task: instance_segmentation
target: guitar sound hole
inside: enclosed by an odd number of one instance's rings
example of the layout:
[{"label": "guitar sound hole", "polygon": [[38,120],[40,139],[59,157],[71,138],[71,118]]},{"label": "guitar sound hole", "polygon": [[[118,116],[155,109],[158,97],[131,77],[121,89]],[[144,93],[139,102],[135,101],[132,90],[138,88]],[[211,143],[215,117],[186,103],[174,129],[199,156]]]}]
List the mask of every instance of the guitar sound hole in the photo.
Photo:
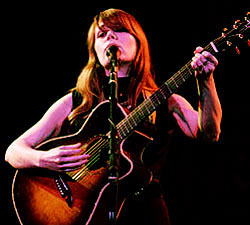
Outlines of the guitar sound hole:
[{"label": "guitar sound hole", "polygon": [[108,140],[106,136],[102,137],[98,137],[92,138],[92,139],[88,144],[88,146],[85,152],[85,154],[89,154],[90,156],[88,163],[87,162],[86,167],[90,170],[96,170],[102,167],[106,167],[108,159],[108,154],[109,144]]}]

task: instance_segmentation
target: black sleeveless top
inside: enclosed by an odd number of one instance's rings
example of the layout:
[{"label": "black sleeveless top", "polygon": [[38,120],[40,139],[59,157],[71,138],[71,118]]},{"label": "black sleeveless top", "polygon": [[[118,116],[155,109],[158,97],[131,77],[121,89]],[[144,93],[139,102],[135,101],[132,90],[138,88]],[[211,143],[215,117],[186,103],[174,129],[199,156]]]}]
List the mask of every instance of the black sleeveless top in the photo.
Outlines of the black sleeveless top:
[{"label": "black sleeveless top", "polygon": [[[148,118],[140,127],[139,130],[142,129],[144,133],[152,137],[154,141],[147,148],[143,155],[144,163],[151,169],[155,176],[159,175],[162,166],[165,161],[166,156],[167,152],[168,136],[168,104],[162,104],[156,111],[156,120],[154,125]],[[77,133],[76,132],[80,129],[90,113],[98,104],[97,98],[94,98],[93,104],[92,108],[88,111],[80,115],[79,114],[71,124],[67,117],[64,122],[61,129],[60,136]],[[127,97],[126,95],[129,82],[129,78],[119,78],[118,80],[119,84],[118,99],[119,104],[124,107],[128,109],[130,108],[127,102]],[[72,111],[81,104],[82,100],[81,94],[75,90],[72,93]],[[103,85],[103,87],[105,98],[108,99],[108,95],[109,89],[107,83]],[[142,94],[138,97],[137,106],[145,99]]]}]

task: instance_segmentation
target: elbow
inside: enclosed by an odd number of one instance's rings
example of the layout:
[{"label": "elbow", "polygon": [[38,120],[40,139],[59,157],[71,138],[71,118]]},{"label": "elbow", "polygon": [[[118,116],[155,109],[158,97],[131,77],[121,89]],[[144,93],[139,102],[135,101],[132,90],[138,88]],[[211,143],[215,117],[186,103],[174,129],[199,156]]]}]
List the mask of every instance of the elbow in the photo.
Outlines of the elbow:
[{"label": "elbow", "polygon": [[221,110],[220,110],[216,117],[212,120],[208,120],[208,122],[204,123],[203,126],[199,126],[201,127],[200,130],[203,135],[201,136],[205,137],[206,140],[210,142],[218,142],[220,137],[221,131],[221,124],[222,114]]},{"label": "elbow", "polygon": [[203,131],[205,138],[206,136],[207,141],[212,142],[217,142],[219,141],[221,130],[219,125],[218,127],[214,127],[209,129],[209,128],[204,129]]},{"label": "elbow", "polygon": [[218,142],[220,137],[221,131],[221,124],[222,114],[220,110],[220,113],[216,120],[216,122],[212,124],[210,124],[210,126],[208,126],[207,130],[207,134],[209,138],[209,141],[214,142]]},{"label": "elbow", "polygon": [[11,159],[12,159],[12,156],[10,147],[9,147],[6,152],[5,155],[5,161],[15,168],[15,166]]},{"label": "elbow", "polygon": [[219,131],[218,133],[214,133],[214,134],[208,136],[208,140],[211,142],[218,142],[219,141],[220,133]]},{"label": "elbow", "polygon": [[10,147],[12,146],[10,146],[5,153],[5,158],[4,158],[7,163],[8,163],[15,168],[16,168],[15,162],[13,160],[12,151]]},{"label": "elbow", "polygon": [[10,164],[13,168],[17,169],[19,168],[18,164],[17,155],[16,157],[14,152],[15,152],[13,145],[14,144],[11,144],[6,151],[5,156],[5,161]]},{"label": "elbow", "polygon": [[7,149],[5,153],[5,161],[9,163],[10,163],[11,159],[12,149],[11,151],[12,145],[10,145]]},{"label": "elbow", "polygon": [[9,151],[7,150],[5,154],[5,161],[9,163]]},{"label": "elbow", "polygon": [[37,166],[39,163],[39,151],[33,151],[33,149],[22,141],[14,141],[8,148],[6,151],[5,156],[5,161],[10,164],[13,168],[18,169],[30,168],[37,167]]}]

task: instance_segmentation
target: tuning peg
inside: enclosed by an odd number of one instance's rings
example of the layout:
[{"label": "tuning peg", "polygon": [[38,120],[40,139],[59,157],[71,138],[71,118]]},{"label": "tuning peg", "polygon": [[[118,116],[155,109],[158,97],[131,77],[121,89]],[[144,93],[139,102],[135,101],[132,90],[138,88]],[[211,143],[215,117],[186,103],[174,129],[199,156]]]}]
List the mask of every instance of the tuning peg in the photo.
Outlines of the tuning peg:
[{"label": "tuning peg", "polygon": [[240,22],[240,20],[236,20],[233,26],[234,29],[238,29],[238,26]]},{"label": "tuning peg", "polygon": [[241,39],[245,38],[244,37],[243,34],[237,34],[237,36]]},{"label": "tuning peg", "polygon": [[224,28],[222,33],[222,37],[226,37],[226,32],[229,30],[226,28]]},{"label": "tuning peg", "polygon": [[235,23],[235,25],[239,24],[240,20],[236,20]]},{"label": "tuning peg", "polygon": [[240,51],[238,47],[236,45],[235,49],[237,54],[240,55]]},{"label": "tuning peg", "polygon": [[250,12],[247,12],[245,18],[244,16],[245,21],[248,21],[250,18]]}]

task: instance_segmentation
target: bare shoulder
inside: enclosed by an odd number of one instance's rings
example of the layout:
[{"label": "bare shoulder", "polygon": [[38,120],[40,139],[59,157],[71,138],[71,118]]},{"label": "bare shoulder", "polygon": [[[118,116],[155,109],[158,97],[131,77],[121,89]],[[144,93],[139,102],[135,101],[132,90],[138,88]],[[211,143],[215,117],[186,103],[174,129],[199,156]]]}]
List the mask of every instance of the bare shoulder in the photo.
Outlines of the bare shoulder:
[{"label": "bare shoulder", "polygon": [[63,108],[67,110],[70,109],[71,111],[72,105],[72,93],[69,93],[58,100],[52,105],[50,109],[54,109],[61,108],[59,109]]},{"label": "bare shoulder", "polygon": [[71,111],[72,105],[72,95],[73,94],[69,93],[58,100],[51,106],[39,121],[22,135],[19,139],[25,140],[29,145],[30,146],[35,146],[45,140],[49,137],[56,136],[60,131],[63,122],[67,117]]},{"label": "bare shoulder", "polygon": [[72,93],[69,93],[58,100],[52,105],[44,115],[42,119],[42,120],[47,122],[48,120],[55,123],[60,126],[60,125],[70,113],[72,108]]}]

